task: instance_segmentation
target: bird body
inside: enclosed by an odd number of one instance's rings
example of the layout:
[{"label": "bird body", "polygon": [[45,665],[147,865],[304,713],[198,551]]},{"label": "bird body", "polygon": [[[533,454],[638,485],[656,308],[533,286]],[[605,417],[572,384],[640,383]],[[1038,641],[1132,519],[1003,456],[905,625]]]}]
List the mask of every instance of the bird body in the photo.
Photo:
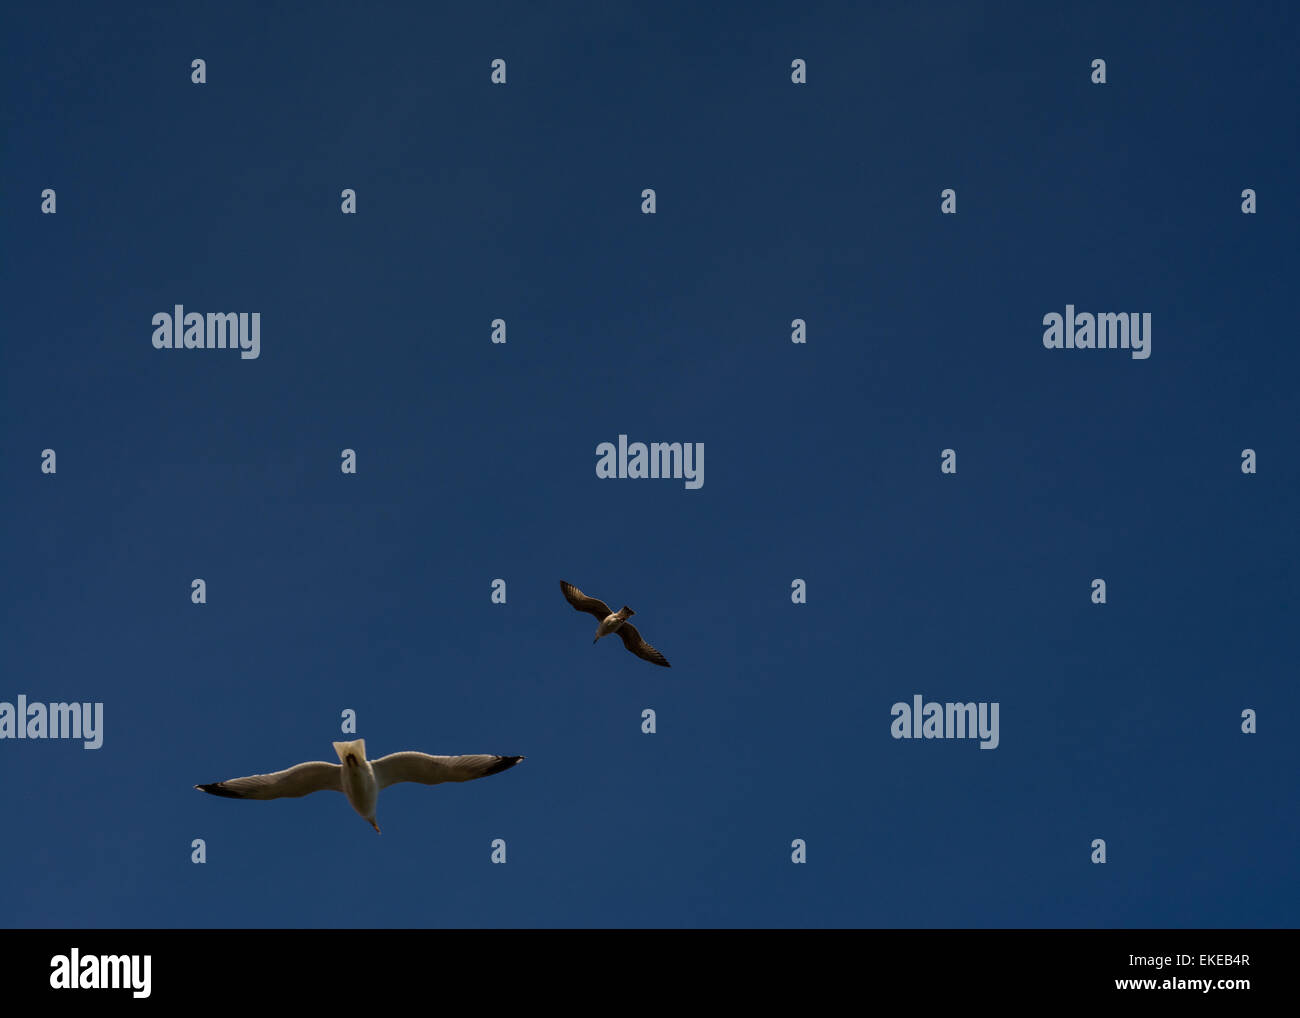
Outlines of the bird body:
[{"label": "bird body", "polygon": [[663,654],[644,640],[635,626],[626,620],[636,613],[626,605],[616,613],[598,598],[590,597],[573,585],[561,580],[560,585],[565,598],[575,610],[593,615],[599,620],[593,644],[603,637],[617,632],[628,650],[637,656],[660,666],[671,667]]},{"label": "bird body", "polygon": [[340,760],[339,764],[318,761],[303,763],[279,772],[233,779],[194,787],[207,793],[223,797],[249,799],[272,799],[304,796],[323,789],[343,792],[354,809],[379,832],[376,817],[378,792],[399,781],[429,784],[466,781],[495,774],[514,766],[525,757],[490,755],[433,756],[417,752],[399,752],[371,761],[366,758],[364,738],[349,742],[334,742],[333,746]]},{"label": "bird body", "polygon": [[342,789],[352,807],[379,832],[375,817],[377,809],[378,785],[374,764],[366,760],[364,739],[348,742],[334,742],[333,746],[340,759],[342,769],[340,774]]},{"label": "bird body", "polygon": [[626,605],[619,611],[610,613],[599,623],[593,643],[597,642],[600,638],[618,631],[629,617],[636,613]]}]

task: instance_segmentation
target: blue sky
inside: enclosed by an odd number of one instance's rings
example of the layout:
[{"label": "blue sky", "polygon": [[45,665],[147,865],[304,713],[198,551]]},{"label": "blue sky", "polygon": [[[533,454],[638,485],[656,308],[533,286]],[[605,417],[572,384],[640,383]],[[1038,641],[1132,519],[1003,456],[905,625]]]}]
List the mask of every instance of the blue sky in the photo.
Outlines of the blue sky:
[{"label": "blue sky", "polygon": [[[1296,469],[1294,13],[1281,3],[1252,9],[927,5],[525,6],[327,8],[311,14],[227,4],[134,12],[48,5],[4,13],[3,276],[0,529],[6,585],[0,700],[103,702],[104,745],[0,739],[4,927],[1288,927],[1297,925],[1294,632]],[[514,770],[466,785],[396,786],[379,799],[380,837],[335,794],[271,803],[215,799],[191,786],[328,758],[348,708],[372,757],[399,750],[527,755]],[[260,312],[261,355],[153,349],[151,316],[180,302],[189,310]],[[1152,313],[1152,355],[1043,348],[1043,316],[1066,308]],[[1000,704],[1000,744],[891,738],[891,706],[913,698]],[[705,445],[705,482],[597,478],[595,448],[617,438]],[[673,668],[638,661],[563,602],[559,579],[638,613],[636,622]],[[341,189],[356,189],[358,215],[340,214]],[[357,450],[357,475],[339,472],[341,449]],[[1089,603],[1092,578],[1107,580],[1108,603]],[[1258,735],[1239,731],[1244,708],[1258,710]],[[794,58],[808,61],[808,85],[790,83]],[[1257,450],[1258,474],[1241,473],[1241,449]],[[1093,58],[1107,60],[1107,84],[1089,83]],[[957,474],[939,473],[943,448],[957,450]],[[789,342],[794,317],[808,321],[807,344]],[[40,214],[42,189],[57,190],[57,214]],[[508,864],[490,863],[492,839],[506,839]],[[495,57],[507,60],[507,85],[489,83]],[[507,604],[490,603],[492,579],[507,580]],[[207,84],[190,83],[193,58],[207,60]]]}]

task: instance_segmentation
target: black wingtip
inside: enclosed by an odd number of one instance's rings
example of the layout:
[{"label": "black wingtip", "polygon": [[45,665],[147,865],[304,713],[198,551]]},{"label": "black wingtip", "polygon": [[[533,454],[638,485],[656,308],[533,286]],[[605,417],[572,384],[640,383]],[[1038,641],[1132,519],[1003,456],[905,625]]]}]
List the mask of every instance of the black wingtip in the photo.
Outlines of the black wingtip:
[{"label": "black wingtip", "polygon": [[197,789],[221,797],[242,798],[241,794],[228,790],[222,782],[216,783],[193,786]]},{"label": "black wingtip", "polygon": [[484,774],[484,776],[490,776],[511,768],[525,758],[521,755],[519,756],[501,756]]}]

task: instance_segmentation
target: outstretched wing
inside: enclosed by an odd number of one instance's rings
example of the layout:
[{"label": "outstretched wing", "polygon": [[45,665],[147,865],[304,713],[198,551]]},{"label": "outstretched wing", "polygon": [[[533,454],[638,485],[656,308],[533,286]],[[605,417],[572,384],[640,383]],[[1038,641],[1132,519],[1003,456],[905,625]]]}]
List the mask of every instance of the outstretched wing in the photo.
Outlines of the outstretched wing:
[{"label": "outstretched wing", "polygon": [[378,788],[382,789],[399,782],[412,782],[430,785],[446,782],[463,782],[495,774],[510,768],[525,757],[521,756],[478,755],[436,756],[411,751],[387,755],[371,762]]},{"label": "outstretched wing", "polygon": [[563,594],[568,601],[576,610],[594,615],[597,619],[602,621],[612,612],[608,605],[596,598],[589,597],[573,585],[561,580],[560,584]]},{"label": "outstretched wing", "polygon": [[193,786],[198,789],[218,796],[235,798],[264,800],[288,797],[300,797],[322,790],[342,791],[341,766],[321,761],[303,763],[288,769],[268,774],[256,775],[209,784]]},{"label": "outstretched wing", "polygon": [[624,622],[617,631],[627,649],[639,657],[658,665],[666,667],[671,667],[666,659],[659,651],[644,640],[634,626],[628,622]]}]

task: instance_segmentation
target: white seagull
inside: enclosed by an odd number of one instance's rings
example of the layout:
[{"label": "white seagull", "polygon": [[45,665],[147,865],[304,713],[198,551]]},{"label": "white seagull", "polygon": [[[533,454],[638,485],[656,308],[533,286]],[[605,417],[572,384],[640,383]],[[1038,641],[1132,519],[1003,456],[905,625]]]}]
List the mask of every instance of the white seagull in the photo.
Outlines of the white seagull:
[{"label": "white seagull", "polygon": [[560,585],[565,598],[577,611],[589,613],[600,621],[592,644],[604,636],[617,632],[628,650],[640,658],[665,667],[671,667],[664,656],[641,637],[638,631],[627,619],[636,613],[625,604],[619,612],[613,612],[603,601],[586,595],[574,585],[561,580]]},{"label": "white seagull", "polygon": [[434,756],[412,751],[394,753],[372,761],[366,759],[364,738],[354,741],[332,743],[342,764],[320,761],[306,762],[282,771],[193,786],[216,796],[262,800],[303,796],[322,790],[342,791],[355,810],[379,832],[375,817],[379,790],[400,782],[413,782],[430,785],[446,782],[464,782],[498,773],[516,765],[524,756],[476,755]]}]

